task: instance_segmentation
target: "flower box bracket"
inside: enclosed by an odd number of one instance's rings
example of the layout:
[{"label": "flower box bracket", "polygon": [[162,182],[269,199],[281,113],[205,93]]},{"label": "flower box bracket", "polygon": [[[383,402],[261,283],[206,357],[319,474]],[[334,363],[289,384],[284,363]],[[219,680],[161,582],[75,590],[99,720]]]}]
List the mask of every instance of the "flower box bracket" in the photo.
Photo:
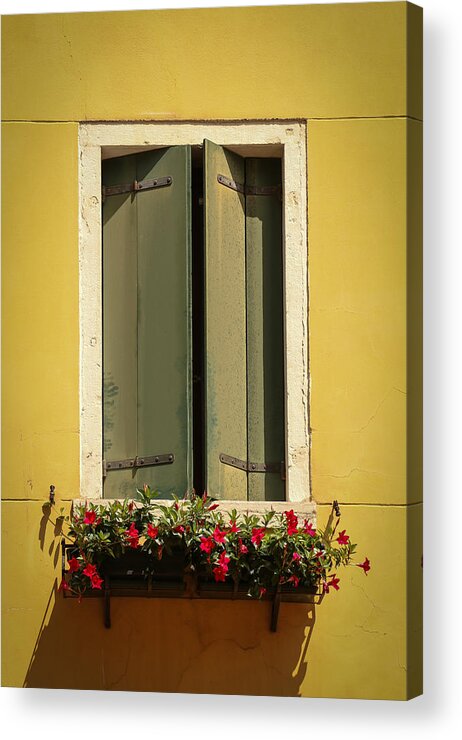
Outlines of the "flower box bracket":
[{"label": "flower box bracket", "polygon": [[[149,572],[149,559],[140,553],[130,553],[119,559],[109,560],[100,566],[104,587],[86,592],[79,598],[100,598],[103,603],[103,616],[104,626],[109,629],[111,625],[111,598],[116,597],[168,598],[219,600],[257,600],[248,595],[248,584],[229,578],[225,583],[218,583],[202,574],[198,574],[192,569],[184,564],[179,557],[167,557],[157,565],[159,571],[154,573]],[[266,592],[259,600],[271,604],[270,621],[270,631],[277,632],[280,602],[314,603],[314,597],[322,597],[315,588],[302,587],[295,589],[290,586],[283,586]],[[67,558],[67,552],[75,546],[62,542],[62,577],[65,578]],[[64,589],[63,594],[64,598],[75,598],[79,596]]]}]

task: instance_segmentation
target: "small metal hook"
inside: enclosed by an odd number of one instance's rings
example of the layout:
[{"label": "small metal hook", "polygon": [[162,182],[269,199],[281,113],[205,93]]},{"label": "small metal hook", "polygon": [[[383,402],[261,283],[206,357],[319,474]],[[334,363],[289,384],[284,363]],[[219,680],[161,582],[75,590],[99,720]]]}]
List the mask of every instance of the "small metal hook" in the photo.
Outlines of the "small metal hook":
[{"label": "small metal hook", "polygon": [[49,500],[52,506],[53,505],[55,504],[55,487],[54,485],[50,485]]},{"label": "small metal hook", "polygon": [[341,515],[339,504],[337,500],[334,500],[332,505],[333,507],[333,509],[337,517],[339,518]]}]

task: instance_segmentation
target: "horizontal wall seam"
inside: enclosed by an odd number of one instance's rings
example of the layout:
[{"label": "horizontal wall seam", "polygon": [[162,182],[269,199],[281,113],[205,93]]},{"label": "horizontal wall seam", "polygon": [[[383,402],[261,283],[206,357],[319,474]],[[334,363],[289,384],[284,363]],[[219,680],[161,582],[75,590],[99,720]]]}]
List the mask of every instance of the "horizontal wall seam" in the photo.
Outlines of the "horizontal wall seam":
[{"label": "horizontal wall seam", "polygon": [[72,119],[64,120],[51,120],[29,119],[1,119],[1,123],[12,123],[45,124],[73,124],[78,125],[80,121],[70,120]]},{"label": "horizontal wall seam", "polygon": [[298,123],[305,123],[311,121],[316,121],[385,120],[412,120],[423,123],[423,119],[414,116],[403,114],[389,114],[391,115],[369,116],[345,116],[331,117],[327,116],[323,117],[310,116],[301,118],[297,117],[291,117],[286,119],[270,118],[250,119],[252,118],[228,119],[138,119],[88,119],[76,120],[72,119],[62,120],[20,119],[2,119],[2,123],[24,123],[57,124],[71,123],[76,124],[109,124],[113,123],[118,124],[156,123],[175,124],[197,124],[206,123],[211,124],[215,123],[220,124],[226,123],[228,124],[244,122],[249,123],[253,121],[260,123],[262,122],[281,123],[291,122]]},{"label": "horizontal wall seam", "polygon": [[[49,504],[49,498],[45,496],[41,498],[2,498],[1,501],[3,503],[36,503]],[[60,498],[55,502],[55,506],[59,503],[71,503],[77,499],[74,498]]]},{"label": "horizontal wall seam", "polygon": [[423,119],[408,115],[402,114],[404,115],[393,115],[371,116],[350,116],[328,117],[312,117],[305,119],[308,121],[339,121],[346,120],[344,121],[353,120],[388,120],[392,119],[405,120],[412,120],[417,121],[423,123]]},{"label": "horizontal wall seam", "polygon": [[[386,507],[403,508],[408,508],[412,506],[419,506],[423,505],[423,501],[407,503],[377,503],[355,502],[346,502],[338,501],[339,506],[348,507],[371,507],[382,508]],[[10,502],[29,503],[48,503],[47,497],[43,497],[41,498],[2,498],[2,503]],[[72,497],[70,498],[61,498],[55,503],[72,503],[78,499],[80,500],[79,497]],[[318,502],[312,501],[313,505],[319,507],[323,506],[332,507],[332,502]],[[296,502],[287,501],[287,506],[292,506],[296,505]],[[268,509],[271,507],[271,501],[267,501]]]},{"label": "horizontal wall seam", "polygon": [[[401,508],[408,508],[414,506],[419,506],[423,505],[423,501],[412,502],[408,503],[389,503],[355,502],[346,502],[338,501],[338,506],[349,507],[369,507],[382,508],[386,507]],[[314,502],[317,507],[325,506],[332,507],[332,503],[328,502]]]}]

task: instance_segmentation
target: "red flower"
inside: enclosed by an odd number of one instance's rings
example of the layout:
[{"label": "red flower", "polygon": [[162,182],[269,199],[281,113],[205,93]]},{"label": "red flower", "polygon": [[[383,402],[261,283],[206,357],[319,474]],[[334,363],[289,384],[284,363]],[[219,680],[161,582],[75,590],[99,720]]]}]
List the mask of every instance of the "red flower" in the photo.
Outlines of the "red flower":
[{"label": "red flower", "polygon": [[286,517],[287,533],[289,536],[293,535],[297,533],[298,523],[298,517],[295,515],[293,510],[284,512],[284,516]]},{"label": "red flower", "polygon": [[292,575],[288,580],[293,583],[294,587],[298,587],[300,579],[295,575]]},{"label": "red flower", "polygon": [[220,555],[218,561],[219,561],[219,565],[227,570],[228,570],[228,565],[226,565],[230,562],[230,558],[227,555],[225,551],[223,551]]},{"label": "red flower", "polygon": [[77,572],[80,568],[80,565],[77,559],[78,558],[73,557],[68,561],[69,571],[71,573]]},{"label": "red flower", "polygon": [[228,563],[231,561],[224,550],[220,555],[218,559],[218,563],[213,569],[214,576],[216,581],[224,581],[228,570]]},{"label": "red flower", "polygon": [[304,533],[312,537],[316,536],[316,530],[309,521],[305,519],[304,524],[304,530],[303,528]]},{"label": "red flower", "polygon": [[64,577],[64,575],[58,589],[58,591],[70,591],[69,586],[66,581]]},{"label": "red flower", "polygon": [[292,556],[292,559],[296,561],[299,561],[301,558],[300,554],[298,552],[294,552]]},{"label": "red flower", "polygon": [[125,534],[128,539],[129,545],[132,548],[136,549],[139,545],[139,532],[136,528],[134,523],[132,522],[128,530],[125,531]]},{"label": "red flower", "polygon": [[240,554],[246,554],[248,553],[248,549],[246,545],[244,545],[241,538],[239,538],[238,542],[239,546],[239,550]]},{"label": "red flower", "polygon": [[128,511],[131,512],[133,511],[134,507],[135,506],[133,501],[130,501],[129,505],[128,503]]},{"label": "red flower", "polygon": [[236,521],[234,520],[233,519],[230,523],[231,525],[229,529],[228,528],[228,533],[236,533],[240,531],[236,524]]},{"label": "red flower", "polygon": [[211,511],[212,511],[218,508],[219,504],[217,503],[215,503],[208,507],[208,510]]},{"label": "red flower", "polygon": [[101,589],[101,584],[103,583],[103,579],[96,573],[91,577],[91,585],[92,589]]},{"label": "red flower", "polygon": [[154,539],[158,536],[159,529],[151,524],[152,523],[148,523],[147,530],[147,536]]},{"label": "red flower", "polygon": [[214,548],[215,547],[215,543],[212,537],[208,537],[202,536],[201,539],[200,549],[204,552],[210,554]]},{"label": "red flower", "polygon": [[91,579],[97,572],[96,566],[88,562],[86,566],[83,570],[83,574],[90,578]]},{"label": "red flower", "polygon": [[177,510],[178,512],[179,506],[177,502],[176,501],[173,505],[175,510]]},{"label": "red flower", "polygon": [[347,544],[349,540],[349,536],[347,535],[346,534],[346,530],[344,530],[339,533],[339,535],[336,540],[340,545],[344,545]]},{"label": "red flower", "polygon": [[217,526],[216,526],[212,536],[213,536],[214,541],[218,544],[220,544],[224,543],[226,534],[226,530],[222,530]]},{"label": "red flower", "polygon": [[97,517],[95,511],[91,510],[89,510],[85,512],[85,516],[83,522],[84,524],[91,525],[95,524],[96,525],[102,520],[98,518]]},{"label": "red flower", "polygon": [[253,528],[252,531],[251,542],[257,547],[260,545],[266,533],[266,529],[264,527],[260,528]]},{"label": "red flower", "polygon": [[214,576],[216,582],[223,581],[224,583],[226,576],[227,570],[228,570],[227,566],[225,566],[217,565],[217,566],[213,568],[213,572]]},{"label": "red flower", "polygon": [[357,567],[359,567],[363,569],[366,576],[367,574],[367,573],[371,568],[369,559],[366,557],[363,563],[359,564],[357,564]]},{"label": "red flower", "polygon": [[335,574],[327,584],[328,589],[331,585],[334,589],[338,591],[339,589],[338,582],[339,584],[339,579],[335,577]]},{"label": "red flower", "polygon": [[259,592],[260,598],[266,593],[267,589],[265,587],[261,586]]},{"label": "red flower", "polygon": [[175,527],[174,527],[172,531],[176,533],[178,533],[183,534],[185,531],[185,529],[183,525],[179,525]]}]

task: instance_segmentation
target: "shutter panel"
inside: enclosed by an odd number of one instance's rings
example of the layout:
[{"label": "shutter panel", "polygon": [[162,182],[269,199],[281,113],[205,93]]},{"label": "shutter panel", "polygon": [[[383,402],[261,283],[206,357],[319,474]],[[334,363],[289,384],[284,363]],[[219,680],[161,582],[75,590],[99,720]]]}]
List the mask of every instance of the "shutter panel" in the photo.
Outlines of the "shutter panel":
[{"label": "shutter panel", "polygon": [[145,483],[160,490],[164,498],[174,493],[182,495],[192,486],[191,318],[190,147],[172,147],[106,161],[103,165],[103,182],[106,186],[172,177],[172,185],[105,197],[103,214],[104,444],[104,458],[108,461],[173,453],[175,459],[172,464],[107,471],[103,495],[110,498],[130,496]]},{"label": "shutter panel", "polygon": [[239,184],[244,184],[245,163],[243,158],[209,141],[204,141],[205,265],[205,458],[206,488],[209,494],[217,498],[247,500],[247,472],[220,462],[220,454],[247,461],[246,362],[245,227],[245,197],[243,193],[219,183],[219,174]]},{"label": "shutter panel", "polygon": [[[282,213],[280,192],[263,194],[261,189],[281,184],[281,161],[277,159],[249,158],[246,162],[246,273],[247,299],[247,370],[248,458],[249,462],[276,464],[276,472],[249,472],[248,500],[285,500],[285,489],[278,464],[285,460],[284,405],[283,319]],[[253,187],[259,188],[259,195],[252,195]]]},{"label": "shutter panel", "polygon": [[[105,198],[103,206],[103,427],[103,456],[105,460],[115,460],[135,457],[137,453],[137,330],[137,233],[136,206],[130,193]],[[110,185],[132,182],[136,179],[136,161],[134,157],[124,157],[103,162],[103,184]],[[134,493],[132,471],[124,469],[110,474],[104,482],[104,495],[110,497],[125,497]]]}]

